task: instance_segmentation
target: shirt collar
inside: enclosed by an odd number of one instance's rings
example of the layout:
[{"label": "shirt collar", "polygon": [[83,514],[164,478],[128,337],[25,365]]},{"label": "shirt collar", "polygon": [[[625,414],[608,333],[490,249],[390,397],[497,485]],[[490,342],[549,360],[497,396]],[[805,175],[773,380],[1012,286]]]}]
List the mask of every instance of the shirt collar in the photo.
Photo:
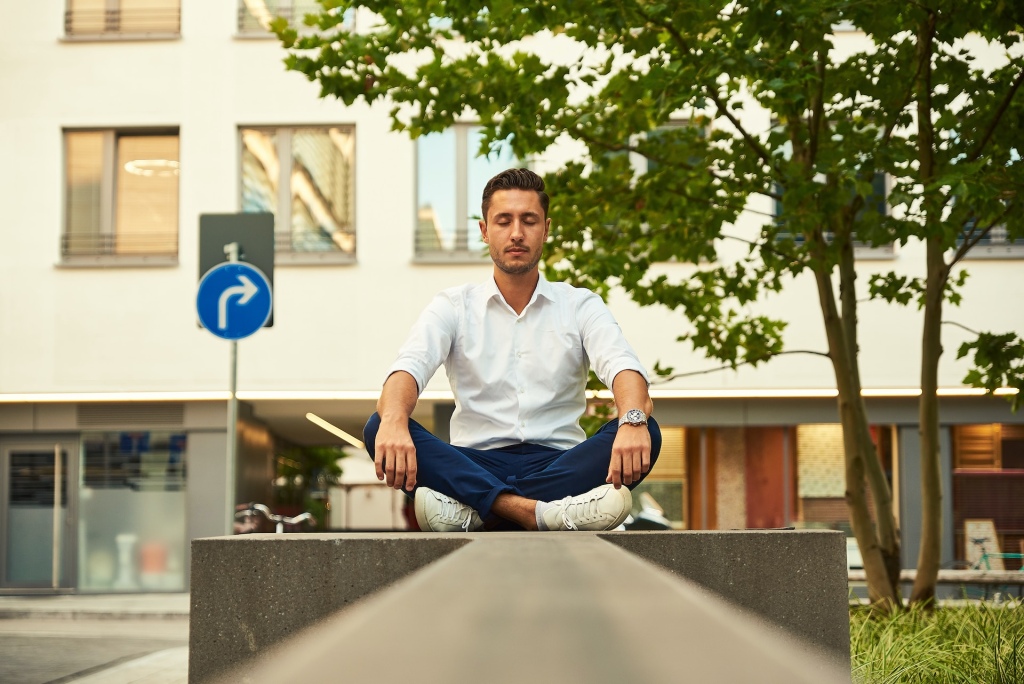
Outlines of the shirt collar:
[{"label": "shirt collar", "polygon": [[[554,289],[551,283],[547,281],[542,273],[540,273],[538,282],[530,301],[528,308],[539,297],[543,297],[551,302],[555,301],[555,296]],[[485,296],[481,300],[485,307],[488,301],[494,300],[504,302],[503,298],[492,273],[484,282],[482,285]]]}]

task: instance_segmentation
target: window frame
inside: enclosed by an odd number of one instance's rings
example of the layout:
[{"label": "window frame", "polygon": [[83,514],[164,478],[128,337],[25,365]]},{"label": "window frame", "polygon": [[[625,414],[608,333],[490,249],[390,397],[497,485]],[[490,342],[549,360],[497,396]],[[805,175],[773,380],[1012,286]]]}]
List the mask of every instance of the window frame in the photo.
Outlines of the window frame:
[{"label": "window frame", "polygon": [[[358,245],[358,209],[356,200],[358,187],[357,167],[358,151],[358,142],[355,123],[300,123],[296,124],[280,124],[238,125],[236,135],[238,147],[236,158],[238,172],[237,181],[238,212],[244,213],[242,206],[244,187],[243,158],[244,151],[243,130],[271,131],[275,137],[275,149],[280,163],[277,198],[278,209],[274,214],[274,264],[283,266],[294,265],[341,265],[357,263]],[[292,217],[290,172],[294,161],[291,142],[294,131],[301,129],[320,129],[327,130],[332,128],[343,129],[353,137],[352,170],[352,218],[351,231],[353,247],[350,253],[342,250],[322,251],[296,251],[291,249]],[[282,182],[282,178],[289,178],[288,183]]]},{"label": "window frame", "polygon": [[70,234],[69,227],[70,220],[68,164],[69,160],[68,133],[103,133],[103,152],[100,187],[99,228],[98,236],[117,236],[117,158],[118,142],[121,137],[174,136],[178,139],[180,159],[180,129],[176,126],[161,127],[62,128],[62,216],[59,246],[59,267],[99,267],[176,266],[179,262],[181,231],[181,185],[179,172],[176,197],[178,211],[175,226],[175,248],[173,253],[106,253],[102,252],[74,254],[68,252],[66,242]]},{"label": "window frame", "polygon": [[[421,249],[418,243],[419,239],[420,181],[419,173],[420,151],[419,138],[414,143],[414,156],[413,163],[416,170],[413,209],[413,263],[422,264],[461,264],[474,265],[489,264],[490,257],[487,249],[471,249],[468,243],[470,234],[469,223],[472,217],[468,209],[469,205],[470,164],[469,134],[471,130],[481,128],[481,123],[474,121],[464,121],[455,123],[445,131],[454,131],[455,139],[455,176],[454,180],[455,212],[454,224],[455,246],[451,249],[442,248],[434,250]],[[511,163],[527,168],[531,168],[527,160],[513,159]],[[461,240],[465,241],[465,249],[459,246]],[[465,234],[461,233],[460,226],[465,226]]]}]

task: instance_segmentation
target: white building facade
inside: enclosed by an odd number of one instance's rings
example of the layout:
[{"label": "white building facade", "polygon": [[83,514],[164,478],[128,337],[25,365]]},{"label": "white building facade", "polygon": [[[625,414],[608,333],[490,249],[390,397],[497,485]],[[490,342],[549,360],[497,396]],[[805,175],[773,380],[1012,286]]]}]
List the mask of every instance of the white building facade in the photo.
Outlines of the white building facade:
[{"label": "white building facade", "polygon": [[[282,67],[283,50],[258,22],[258,3],[190,0],[70,0],[10,5],[5,15],[12,30],[0,48],[0,183],[4,191],[0,283],[0,592],[185,590],[189,539],[231,532],[226,511],[235,503],[269,498],[276,452],[289,446],[340,443],[305,417],[310,412],[359,437],[399,345],[422,307],[440,289],[489,276],[473,220],[486,179],[515,161],[507,158],[477,159],[471,124],[417,142],[391,131],[386,109],[318,99],[318,87]],[[794,354],[760,367],[686,377],[652,387],[657,417],[666,431],[666,451],[646,486],[678,526],[692,529],[813,525],[846,528],[834,377],[826,359]],[[1018,551],[1024,537],[1024,416],[1012,414],[1004,398],[981,396],[961,385],[966,366],[952,357],[967,332],[947,325],[941,376],[947,560],[969,555],[965,525],[989,520],[1004,551]],[[234,485],[227,486],[229,344],[196,325],[200,215],[268,210],[276,216],[273,325],[238,343],[239,452]],[[920,318],[916,310],[869,302],[862,310],[861,368],[876,435],[897,494],[908,568],[914,565],[919,514],[916,389],[919,384]],[[971,329],[1024,332],[1024,307],[1012,303],[1024,288],[1024,245],[995,243],[975,251],[962,307],[948,315]],[[618,292],[609,303],[642,361],[695,371],[715,365],[674,341],[685,323],[654,308],[640,309]],[[826,349],[813,282],[799,279],[760,308],[788,321],[791,348]],[[427,387],[414,417],[444,436],[453,402],[442,372]],[[891,252],[863,255],[862,269],[921,274],[924,248],[912,243]],[[523,162],[545,172],[551,159]]]}]

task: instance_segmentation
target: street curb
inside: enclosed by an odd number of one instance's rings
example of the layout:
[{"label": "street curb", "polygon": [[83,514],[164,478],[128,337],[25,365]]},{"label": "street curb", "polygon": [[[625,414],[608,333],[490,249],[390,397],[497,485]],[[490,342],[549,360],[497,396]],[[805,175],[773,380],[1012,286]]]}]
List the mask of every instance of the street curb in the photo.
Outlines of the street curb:
[{"label": "street curb", "polygon": [[105,620],[139,619],[160,620],[188,620],[190,614],[178,612],[149,612],[145,611],[133,612],[121,612],[77,610],[0,609],[0,620],[35,619],[70,620],[86,620],[90,619]]}]

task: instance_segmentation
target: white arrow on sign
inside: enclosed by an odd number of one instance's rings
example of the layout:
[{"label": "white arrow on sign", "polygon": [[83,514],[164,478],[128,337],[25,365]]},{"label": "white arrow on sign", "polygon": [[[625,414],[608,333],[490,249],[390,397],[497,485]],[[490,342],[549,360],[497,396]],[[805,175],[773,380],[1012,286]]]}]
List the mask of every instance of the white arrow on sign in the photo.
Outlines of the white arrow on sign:
[{"label": "white arrow on sign", "polygon": [[227,329],[227,303],[229,298],[240,294],[241,296],[237,303],[240,305],[246,305],[258,291],[258,287],[245,275],[239,274],[238,279],[242,284],[226,288],[222,293],[219,299],[218,306],[218,329],[223,330]]}]

